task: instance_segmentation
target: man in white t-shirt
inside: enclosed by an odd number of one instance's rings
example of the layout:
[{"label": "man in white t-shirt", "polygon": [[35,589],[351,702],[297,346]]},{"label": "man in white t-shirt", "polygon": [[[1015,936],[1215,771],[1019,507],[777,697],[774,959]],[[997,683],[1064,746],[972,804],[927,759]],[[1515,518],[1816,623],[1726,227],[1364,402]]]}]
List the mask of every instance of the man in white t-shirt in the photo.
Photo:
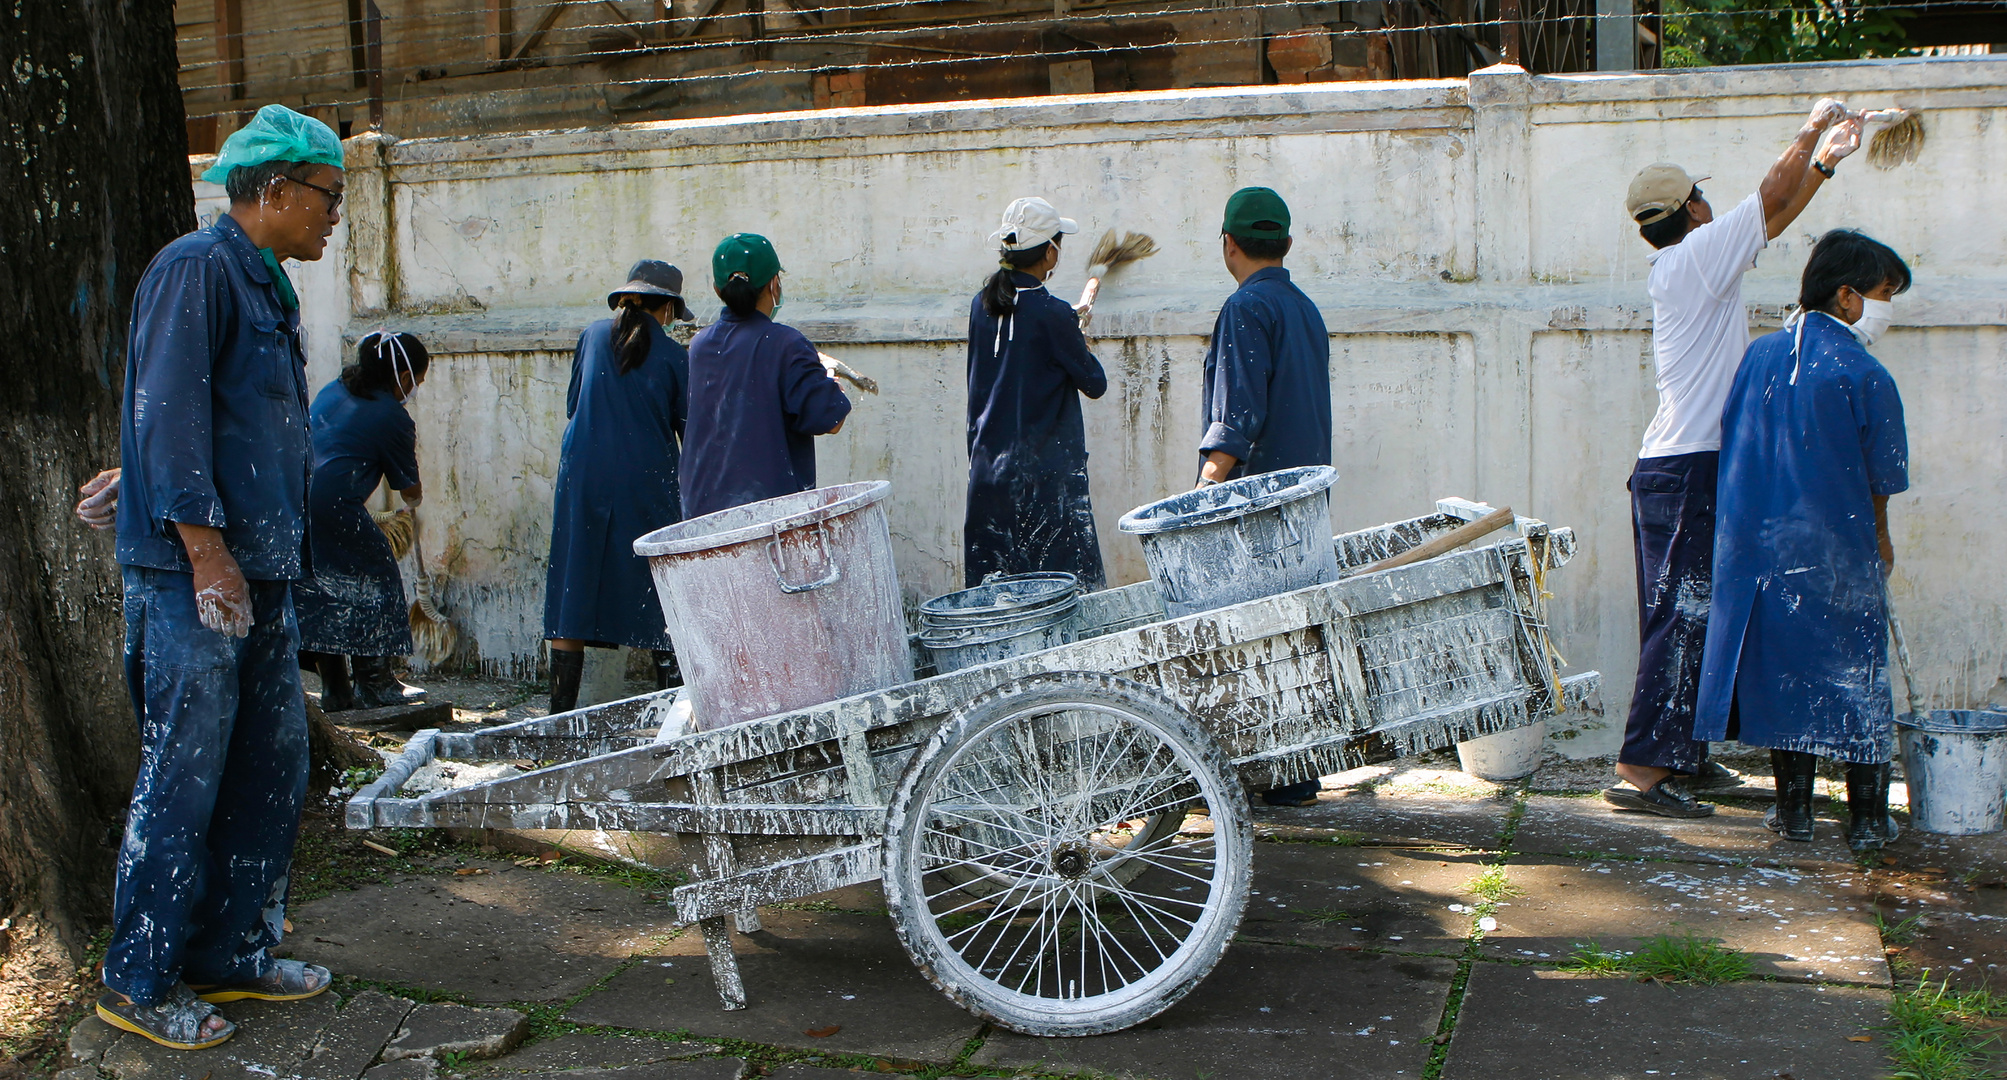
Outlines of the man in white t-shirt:
[{"label": "man in white t-shirt", "polygon": [[1707,759],[1707,743],[1693,739],[1695,708],[1711,591],[1716,477],[1723,405],[1749,341],[1741,281],[1761,250],[1799,215],[1839,162],[1859,146],[1861,123],[1837,101],[1822,98],[1756,192],[1718,218],[1694,178],[1674,164],[1653,164],[1636,176],[1628,192],[1627,211],[1651,246],[1649,288],[1654,307],[1653,340],[1660,405],[1648,428],[1630,483],[1639,585],[1641,649],[1636,683],[1616,772],[1628,785],[1606,789],[1604,799],[1618,808],[1684,818],[1708,816],[1715,808],[1696,800],[1691,792],[1737,786],[1741,778]]}]

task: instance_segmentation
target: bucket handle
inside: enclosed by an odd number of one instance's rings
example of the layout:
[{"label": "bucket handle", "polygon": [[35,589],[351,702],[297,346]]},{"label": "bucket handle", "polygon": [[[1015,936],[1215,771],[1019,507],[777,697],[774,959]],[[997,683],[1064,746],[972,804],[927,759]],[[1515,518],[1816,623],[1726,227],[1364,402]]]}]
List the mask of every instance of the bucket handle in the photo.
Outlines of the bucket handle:
[{"label": "bucket handle", "polygon": [[1236,533],[1243,546],[1251,557],[1261,559],[1270,557],[1288,549],[1301,546],[1303,542],[1302,534],[1290,520],[1289,515],[1278,508],[1276,514],[1285,534],[1288,538],[1286,542],[1265,550],[1258,550],[1245,531],[1245,525],[1253,515],[1246,515],[1235,520]]},{"label": "bucket handle", "polygon": [[822,579],[804,584],[794,585],[789,584],[785,562],[781,549],[781,536],[787,522],[775,522],[768,546],[768,550],[778,586],[783,594],[797,594],[812,591],[835,583],[841,579],[841,570],[832,555],[824,524],[818,521],[804,527],[813,530],[821,544],[825,561],[829,566],[829,571]]}]

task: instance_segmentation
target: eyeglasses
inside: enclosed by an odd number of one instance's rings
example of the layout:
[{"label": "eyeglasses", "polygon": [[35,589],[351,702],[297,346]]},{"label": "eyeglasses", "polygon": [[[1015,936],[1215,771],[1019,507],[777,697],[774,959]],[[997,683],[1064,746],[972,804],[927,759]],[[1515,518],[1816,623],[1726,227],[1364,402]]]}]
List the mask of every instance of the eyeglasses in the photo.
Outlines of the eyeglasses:
[{"label": "eyeglasses", "polygon": [[328,200],[326,211],[331,214],[337,210],[344,198],[344,192],[332,189],[287,175],[285,179],[319,192],[326,196]]}]

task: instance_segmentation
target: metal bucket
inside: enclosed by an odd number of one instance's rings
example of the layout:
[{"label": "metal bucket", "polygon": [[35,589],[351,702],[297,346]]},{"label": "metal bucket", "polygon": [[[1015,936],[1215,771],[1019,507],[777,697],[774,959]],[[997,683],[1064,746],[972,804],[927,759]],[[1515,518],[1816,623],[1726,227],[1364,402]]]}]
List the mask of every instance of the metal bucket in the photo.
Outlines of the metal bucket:
[{"label": "metal bucket", "polygon": [[1167,616],[1174,618],[1337,580],[1339,573],[1331,523],[1329,489],[1339,474],[1331,466],[1310,466],[1257,475],[1191,491],[1133,509],[1120,519],[1119,529],[1140,537],[1148,566],[1166,605]]},{"label": "metal bucket", "polygon": [[1493,781],[1515,781],[1530,775],[1538,769],[1541,758],[1548,726],[1546,720],[1534,724],[1460,742],[1457,746],[1460,767],[1465,773],[1478,778]]},{"label": "metal bucket", "polygon": [[1935,710],[1922,717],[1898,716],[1897,723],[1907,785],[1912,826],[1922,831],[1945,835],[1970,835],[2002,831],[2007,821],[2007,712],[1974,710]]},{"label": "metal bucket", "polygon": [[884,506],[890,483],[873,481],[811,490],[729,509],[659,529],[633,542],[635,553],[648,558],[669,633],[675,644],[699,729],[708,730],[901,684],[914,677]]},{"label": "metal bucket", "polygon": [[1034,652],[1071,642],[1071,619],[1079,607],[1077,578],[1067,573],[1046,573],[997,578],[975,588],[937,597],[921,604],[922,632],[920,642],[928,648],[939,674]]}]

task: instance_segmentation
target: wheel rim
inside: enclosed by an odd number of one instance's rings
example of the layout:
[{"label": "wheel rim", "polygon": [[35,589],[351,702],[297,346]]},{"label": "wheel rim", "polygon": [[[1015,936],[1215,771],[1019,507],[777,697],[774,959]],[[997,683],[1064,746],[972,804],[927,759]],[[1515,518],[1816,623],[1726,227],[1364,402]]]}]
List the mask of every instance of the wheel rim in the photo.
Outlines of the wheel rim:
[{"label": "wheel rim", "polygon": [[1100,703],[1072,702],[1037,706],[999,716],[952,749],[911,818],[906,865],[916,871],[912,894],[927,908],[915,923],[956,982],[987,982],[989,1003],[1030,1017],[1058,1010],[1073,1017],[1115,1011],[1162,992],[1166,982],[1181,978],[1191,954],[1238,905],[1215,902],[1232,891],[1238,834],[1190,836],[1162,827],[1197,801],[1233,798],[1187,744],[1142,716]]}]

